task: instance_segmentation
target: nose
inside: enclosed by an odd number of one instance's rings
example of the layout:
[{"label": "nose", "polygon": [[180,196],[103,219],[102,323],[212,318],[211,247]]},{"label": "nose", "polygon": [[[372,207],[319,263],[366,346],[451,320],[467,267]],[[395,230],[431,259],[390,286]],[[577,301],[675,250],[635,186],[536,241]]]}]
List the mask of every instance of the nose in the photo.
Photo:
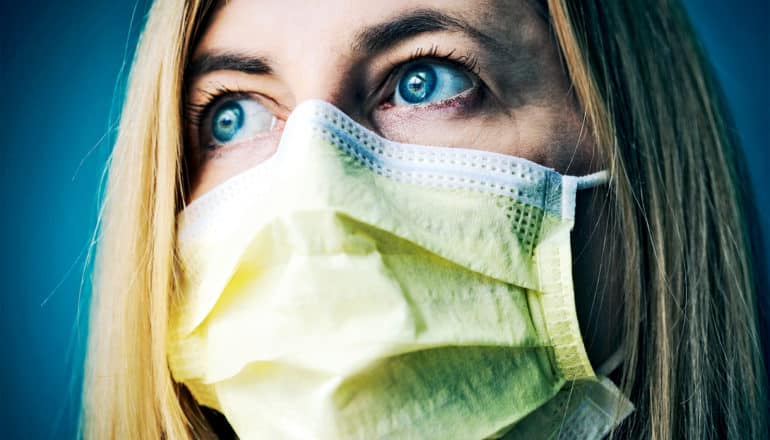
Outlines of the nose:
[{"label": "nose", "polygon": [[291,73],[287,73],[287,81],[291,90],[292,102],[292,109],[302,102],[313,99],[317,99],[330,103],[358,122],[366,125],[365,117],[364,100],[360,92],[361,74],[356,63],[341,55],[322,57],[316,55],[295,63]]}]

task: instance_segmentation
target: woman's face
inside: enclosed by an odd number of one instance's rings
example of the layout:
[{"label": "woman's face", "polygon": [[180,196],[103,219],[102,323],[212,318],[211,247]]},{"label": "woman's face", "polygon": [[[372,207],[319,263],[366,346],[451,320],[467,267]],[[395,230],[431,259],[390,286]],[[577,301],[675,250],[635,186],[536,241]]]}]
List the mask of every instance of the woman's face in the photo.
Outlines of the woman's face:
[{"label": "woman's face", "polygon": [[[332,0],[313,2],[298,0],[232,0],[219,4],[194,50],[187,74],[187,159],[191,175],[190,199],[194,199],[229,178],[265,160],[276,150],[286,116],[301,102],[315,97],[332,103],[365,126],[396,142],[473,148],[523,157],[569,174],[581,175],[604,167],[584,124],[583,114],[575,100],[545,15],[534,2],[523,0],[399,0],[377,1]],[[591,295],[578,303],[591,303],[597,277],[589,276],[584,289]],[[591,275],[597,258],[590,251],[580,253]]]}]

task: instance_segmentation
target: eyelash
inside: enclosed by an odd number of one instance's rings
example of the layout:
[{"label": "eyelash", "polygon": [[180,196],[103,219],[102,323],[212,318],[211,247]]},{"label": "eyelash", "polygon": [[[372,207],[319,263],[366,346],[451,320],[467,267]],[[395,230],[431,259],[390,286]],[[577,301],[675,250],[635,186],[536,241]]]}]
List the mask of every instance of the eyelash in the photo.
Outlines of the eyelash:
[{"label": "eyelash", "polygon": [[474,54],[460,55],[456,55],[457,49],[451,49],[448,53],[442,54],[438,46],[433,45],[426,51],[422,48],[417,49],[405,60],[392,63],[388,69],[389,73],[385,82],[395,74],[401,73],[401,70],[415,61],[433,60],[442,61],[464,69],[468,72],[478,77],[478,57]]},{"label": "eyelash", "polygon": [[[392,63],[387,69],[388,73],[368,98],[370,98],[379,92],[384,86],[390,82],[409,65],[416,61],[434,60],[444,62],[461,68],[473,75],[480,87],[483,83],[479,79],[478,58],[475,54],[456,55],[457,49],[452,49],[442,55],[438,45],[432,45],[428,50],[418,48],[404,60]],[[190,125],[198,128],[214,107],[226,99],[238,99],[248,97],[253,98],[254,94],[241,90],[234,90],[222,85],[211,91],[202,91],[207,96],[201,104],[187,103],[185,107],[186,118]],[[385,97],[392,98],[392,93]]]},{"label": "eyelash", "polygon": [[201,92],[207,96],[201,104],[187,103],[185,107],[187,121],[194,127],[199,127],[202,122],[208,115],[211,109],[226,99],[238,99],[248,97],[253,97],[253,94],[240,90],[234,90],[222,85],[212,91],[204,90]]}]

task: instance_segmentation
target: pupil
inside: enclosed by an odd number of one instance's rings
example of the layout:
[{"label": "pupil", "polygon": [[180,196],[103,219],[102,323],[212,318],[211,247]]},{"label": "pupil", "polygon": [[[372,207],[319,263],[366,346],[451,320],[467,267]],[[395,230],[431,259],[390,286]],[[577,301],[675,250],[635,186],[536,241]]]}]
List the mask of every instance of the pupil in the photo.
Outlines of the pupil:
[{"label": "pupil", "polygon": [[404,100],[410,103],[418,103],[430,97],[435,90],[436,80],[436,76],[433,70],[426,66],[417,66],[407,71],[404,76],[405,82],[403,79],[399,85],[399,93]]},{"label": "pupil", "polygon": [[222,143],[227,142],[233,139],[243,125],[243,120],[244,116],[242,107],[236,102],[231,102],[221,107],[216,113],[212,122],[212,134],[215,140]]},{"label": "pupil", "polygon": [[410,79],[408,83],[411,90],[416,93],[417,92],[422,88],[424,87],[425,79],[424,80],[424,75],[420,74],[417,74],[410,78]]}]

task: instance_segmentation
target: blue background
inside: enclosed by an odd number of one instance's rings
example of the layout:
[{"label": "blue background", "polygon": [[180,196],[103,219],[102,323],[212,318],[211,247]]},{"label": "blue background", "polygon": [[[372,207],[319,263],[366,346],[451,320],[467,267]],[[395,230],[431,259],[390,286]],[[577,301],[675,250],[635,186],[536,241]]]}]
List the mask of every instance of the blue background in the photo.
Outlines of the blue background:
[{"label": "blue background", "polygon": [[[0,19],[0,197],[2,216],[0,231],[0,289],[0,438],[71,438],[75,436],[85,339],[89,289],[83,269],[97,214],[97,195],[106,159],[114,139],[114,127],[125,85],[125,77],[149,1],[128,2],[83,0],[72,4],[35,1],[16,2],[12,7],[4,3]],[[764,229],[770,236],[770,198],[766,182],[770,169],[766,137],[770,121],[770,37],[768,30],[770,11],[767,1],[685,0],[720,77],[746,149]]]}]

